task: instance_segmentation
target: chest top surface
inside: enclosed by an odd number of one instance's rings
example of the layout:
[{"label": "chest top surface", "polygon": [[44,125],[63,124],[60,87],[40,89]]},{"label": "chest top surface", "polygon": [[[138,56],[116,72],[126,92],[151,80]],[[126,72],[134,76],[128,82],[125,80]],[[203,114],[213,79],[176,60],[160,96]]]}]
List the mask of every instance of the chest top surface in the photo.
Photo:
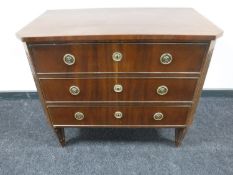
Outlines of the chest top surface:
[{"label": "chest top surface", "polygon": [[22,41],[31,42],[56,41],[103,40],[121,40],[125,39],[132,40],[139,39],[176,40],[213,40],[222,35],[222,30],[217,27],[201,15],[191,8],[111,8],[108,9],[90,9],[68,10],[51,10],[47,11],[35,20],[18,32],[17,35]]}]

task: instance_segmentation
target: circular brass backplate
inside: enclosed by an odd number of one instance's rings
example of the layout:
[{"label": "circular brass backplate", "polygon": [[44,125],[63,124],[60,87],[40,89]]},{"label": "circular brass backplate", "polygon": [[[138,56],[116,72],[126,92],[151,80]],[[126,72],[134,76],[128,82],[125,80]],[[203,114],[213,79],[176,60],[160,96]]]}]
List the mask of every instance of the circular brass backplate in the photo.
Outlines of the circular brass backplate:
[{"label": "circular brass backplate", "polygon": [[63,58],[64,63],[68,65],[73,65],[75,63],[75,59],[74,55],[70,54],[65,54]]},{"label": "circular brass backplate", "polygon": [[165,53],[161,55],[160,60],[161,64],[170,64],[172,62],[173,58],[171,54],[169,53]]},{"label": "circular brass backplate", "polygon": [[168,87],[163,85],[161,87],[160,85],[157,89],[157,94],[163,96],[161,95],[166,95],[168,92]]},{"label": "circular brass backplate", "polygon": [[114,52],[112,55],[112,59],[117,62],[121,61],[123,57],[123,56],[121,52]]},{"label": "circular brass backplate", "polygon": [[74,115],[75,119],[78,120],[83,120],[84,118],[84,114],[81,112],[76,112]]},{"label": "circular brass backplate", "polygon": [[80,91],[79,87],[75,86],[70,86],[69,91],[72,95],[77,95],[81,92]]},{"label": "circular brass backplate", "polygon": [[114,117],[118,119],[121,119],[123,116],[122,112],[118,111],[117,110],[114,114]]},{"label": "circular brass backplate", "polygon": [[154,120],[161,120],[165,117],[164,116],[161,112],[158,112],[153,115]]}]

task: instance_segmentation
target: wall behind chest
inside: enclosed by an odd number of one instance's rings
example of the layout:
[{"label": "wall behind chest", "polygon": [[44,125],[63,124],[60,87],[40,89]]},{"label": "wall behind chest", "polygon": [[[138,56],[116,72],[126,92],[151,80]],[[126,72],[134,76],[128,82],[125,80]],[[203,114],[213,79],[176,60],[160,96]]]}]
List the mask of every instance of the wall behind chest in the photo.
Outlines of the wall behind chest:
[{"label": "wall behind chest", "polygon": [[31,73],[21,41],[16,38],[15,33],[21,28],[41,14],[46,10],[51,9],[63,9],[86,8],[129,7],[192,7],[219,26],[224,30],[224,36],[220,38],[217,42],[204,87],[206,89],[214,89],[218,88],[225,89],[233,89],[233,67],[232,69],[233,61],[232,51],[233,49],[232,43],[233,37],[233,24],[230,18],[233,14],[231,7],[231,1],[226,0],[218,1],[214,1],[208,0],[204,1],[200,0],[192,0],[188,1],[184,0],[170,0],[156,1],[146,0],[142,1],[138,0],[120,0],[116,1],[102,0],[97,1],[93,0],[89,0],[83,1],[79,0],[63,1],[65,0],[57,1],[48,1],[44,0],[38,1],[34,1],[24,0],[18,1],[9,0],[0,3],[0,17],[1,25],[0,29],[1,35],[0,49],[1,47],[0,66],[0,91],[15,91],[36,90]]}]

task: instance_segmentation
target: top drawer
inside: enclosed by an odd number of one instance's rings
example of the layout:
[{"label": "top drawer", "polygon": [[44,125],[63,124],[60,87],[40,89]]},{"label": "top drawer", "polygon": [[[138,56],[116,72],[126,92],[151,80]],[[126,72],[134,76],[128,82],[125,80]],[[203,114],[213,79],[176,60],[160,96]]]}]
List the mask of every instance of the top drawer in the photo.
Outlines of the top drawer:
[{"label": "top drawer", "polygon": [[37,73],[76,72],[199,72],[203,61],[204,56],[208,47],[208,43],[135,43],[83,43],[81,44],[46,44],[30,45],[30,51],[35,69]]}]

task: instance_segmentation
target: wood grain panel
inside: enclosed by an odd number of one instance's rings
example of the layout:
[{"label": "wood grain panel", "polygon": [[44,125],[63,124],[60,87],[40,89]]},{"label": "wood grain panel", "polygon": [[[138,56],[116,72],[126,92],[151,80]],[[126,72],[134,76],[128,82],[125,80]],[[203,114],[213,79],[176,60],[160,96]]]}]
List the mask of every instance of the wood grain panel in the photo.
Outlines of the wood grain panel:
[{"label": "wood grain panel", "polygon": [[[203,61],[204,56],[208,47],[208,43],[190,43],[186,44],[178,43],[140,43],[125,43],[121,44],[119,43],[104,43],[81,44],[75,43],[77,44],[67,44],[45,45],[31,45],[30,49],[32,57],[37,73],[54,73],[61,72],[59,73],[76,72],[199,72]],[[173,57],[173,61],[167,65],[160,64],[160,58],[163,53],[170,53]],[[74,55],[76,59],[75,64],[69,66],[64,63],[63,56],[68,53]],[[117,51],[122,52],[123,56],[122,60],[118,62],[112,60],[112,54]]]},{"label": "wood grain panel", "polygon": [[[53,125],[185,125],[187,114],[189,108],[185,107],[147,107],[143,106],[139,107],[125,106],[123,107],[58,107],[48,108],[49,113],[52,120]],[[153,120],[153,116],[155,112],[159,112],[163,113],[164,117],[162,120]],[[73,115],[77,112],[82,112],[85,116],[83,120],[76,120]],[[120,120],[114,117],[114,113],[117,111],[122,112],[123,116]]]},{"label": "wood grain panel", "polygon": [[[194,91],[196,85],[197,79],[188,79],[181,78],[177,79],[171,78],[104,78],[95,79],[93,78],[91,79],[40,79],[40,84],[46,101],[192,101]],[[156,91],[159,86],[164,85],[168,87],[168,93],[163,96],[158,95]],[[70,94],[69,89],[72,85],[79,87],[81,93],[76,96]],[[123,91],[119,93],[114,92],[114,84],[119,84],[123,86]]]},{"label": "wood grain panel", "polygon": [[49,10],[20,31],[16,34],[24,41],[31,42],[39,42],[48,41],[52,42],[57,41],[92,41],[117,40],[121,41],[130,40],[177,40],[210,40],[215,39],[223,34],[222,30],[217,27],[193,9],[189,8],[108,8],[103,9],[85,9],[63,10]]}]

